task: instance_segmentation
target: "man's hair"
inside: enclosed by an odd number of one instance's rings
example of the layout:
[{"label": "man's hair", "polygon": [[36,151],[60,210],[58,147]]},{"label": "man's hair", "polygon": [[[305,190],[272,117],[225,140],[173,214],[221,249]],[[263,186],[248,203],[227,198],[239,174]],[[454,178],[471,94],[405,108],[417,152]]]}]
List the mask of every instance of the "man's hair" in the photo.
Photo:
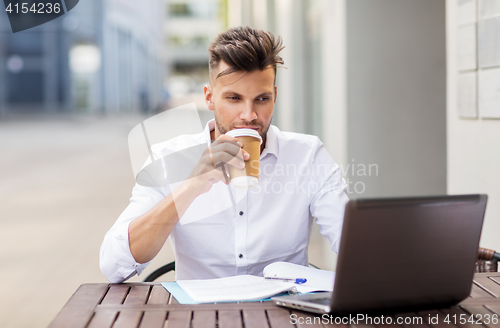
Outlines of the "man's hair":
[{"label": "man's hair", "polygon": [[[284,48],[280,35],[276,39],[272,33],[245,26],[232,28],[219,35],[209,47],[209,67],[210,83],[215,82],[219,77],[239,71],[244,71],[249,72],[257,70],[263,70],[269,67],[274,68],[276,77],[276,69],[278,64],[284,64],[283,59],[277,54]],[[221,61],[223,61],[230,67],[214,76]]]}]

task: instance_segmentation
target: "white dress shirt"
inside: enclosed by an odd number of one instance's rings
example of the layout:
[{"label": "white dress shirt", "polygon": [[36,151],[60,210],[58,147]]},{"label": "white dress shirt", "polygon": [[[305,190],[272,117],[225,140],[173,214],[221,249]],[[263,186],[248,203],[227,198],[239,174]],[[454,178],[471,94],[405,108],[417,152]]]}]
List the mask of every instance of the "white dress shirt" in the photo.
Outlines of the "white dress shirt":
[{"label": "white dress shirt", "polygon": [[[170,239],[176,258],[176,279],[204,279],[246,274],[262,276],[262,270],[267,265],[279,260],[307,266],[308,260],[307,252],[313,217],[320,227],[320,231],[329,241],[333,251],[338,252],[345,205],[347,201],[346,186],[339,167],[332,159],[319,139],[315,136],[280,131],[276,126],[271,125],[267,133],[266,144],[261,155],[259,185],[246,191],[235,189],[220,182],[214,185],[210,191],[199,196],[189,207],[170,235]],[[175,189],[190,172],[199,159],[201,153],[210,143],[210,131],[214,129],[214,120],[208,123],[203,133],[180,136],[152,147],[154,165],[148,165],[139,174],[128,206],[105,236],[100,253],[100,264],[103,274],[113,283],[121,282],[136,274],[140,274],[149,263],[141,264],[135,261],[129,249],[128,229],[130,222],[150,210]]]}]

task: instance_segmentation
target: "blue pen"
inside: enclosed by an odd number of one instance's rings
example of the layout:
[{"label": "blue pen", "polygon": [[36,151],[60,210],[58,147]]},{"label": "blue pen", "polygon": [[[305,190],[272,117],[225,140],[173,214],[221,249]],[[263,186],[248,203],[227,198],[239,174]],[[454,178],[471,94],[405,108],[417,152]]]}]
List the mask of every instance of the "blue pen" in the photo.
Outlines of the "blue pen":
[{"label": "blue pen", "polygon": [[281,280],[282,281],[289,282],[293,282],[296,284],[303,284],[307,282],[307,279],[305,278],[288,278],[270,277],[265,277],[265,279]]}]

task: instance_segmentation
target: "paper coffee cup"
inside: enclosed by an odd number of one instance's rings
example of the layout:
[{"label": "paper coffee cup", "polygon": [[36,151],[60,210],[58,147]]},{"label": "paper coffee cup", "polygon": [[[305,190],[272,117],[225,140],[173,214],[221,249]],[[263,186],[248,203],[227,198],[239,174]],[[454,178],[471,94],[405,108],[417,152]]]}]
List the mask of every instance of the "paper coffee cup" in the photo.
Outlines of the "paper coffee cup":
[{"label": "paper coffee cup", "polygon": [[252,129],[233,129],[225,134],[236,138],[243,144],[242,148],[249,153],[250,159],[245,162],[245,169],[239,169],[229,164],[229,172],[231,180],[231,184],[236,188],[245,189],[254,187],[258,185],[260,160],[260,148],[262,143],[262,139],[258,132]]}]

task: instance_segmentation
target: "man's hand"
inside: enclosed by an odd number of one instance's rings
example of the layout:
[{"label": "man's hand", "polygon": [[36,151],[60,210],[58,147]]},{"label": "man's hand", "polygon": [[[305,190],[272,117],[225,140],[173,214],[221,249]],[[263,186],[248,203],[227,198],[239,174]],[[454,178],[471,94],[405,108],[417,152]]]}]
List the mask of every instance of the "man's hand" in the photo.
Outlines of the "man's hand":
[{"label": "man's hand", "polygon": [[212,160],[209,149],[205,150],[189,177],[169,195],[149,211],[132,221],[129,226],[129,236],[130,250],[135,260],[140,263],[145,263],[153,259],[158,253],[179,220],[194,200],[200,195],[209,191],[215,183],[221,181],[227,184],[229,180],[220,169],[222,165],[228,164],[240,169],[245,168],[244,161],[249,161],[250,155],[240,147],[242,146],[237,139],[226,135],[222,135],[211,144]]},{"label": "man's hand", "polygon": [[[209,191],[214,184],[220,181],[228,185],[229,181],[229,178],[225,177],[222,168],[223,164],[228,164],[242,170],[245,166],[244,161],[248,161],[250,156],[246,151],[241,148],[242,144],[235,138],[223,134],[213,142],[209,149],[204,151],[200,160],[193,170],[188,178],[187,182],[201,194]],[[210,150],[212,154],[212,159],[210,156]]]}]

